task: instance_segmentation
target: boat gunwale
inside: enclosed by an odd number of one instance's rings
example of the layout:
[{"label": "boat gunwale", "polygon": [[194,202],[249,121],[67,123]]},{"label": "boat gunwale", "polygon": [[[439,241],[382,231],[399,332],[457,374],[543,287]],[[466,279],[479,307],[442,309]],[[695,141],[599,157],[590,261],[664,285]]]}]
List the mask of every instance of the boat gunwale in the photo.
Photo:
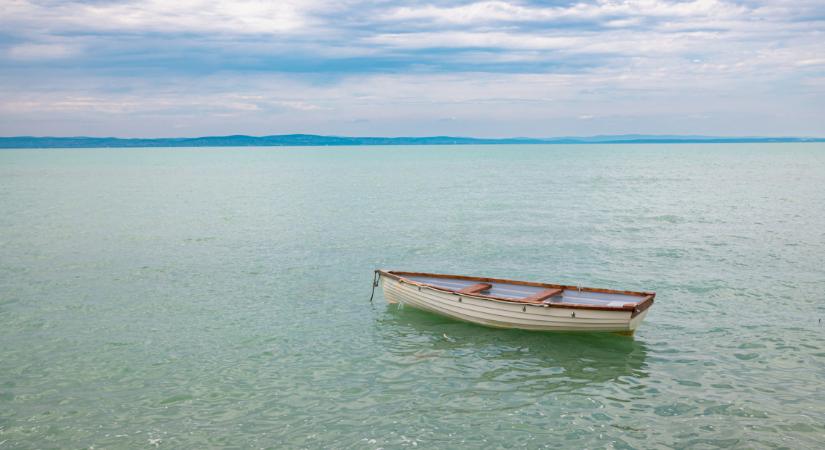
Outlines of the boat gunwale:
[{"label": "boat gunwale", "polygon": [[[467,297],[518,304],[525,304],[544,307],[574,309],[598,310],[607,311],[630,311],[632,319],[650,307],[654,303],[655,292],[618,290],[535,282],[483,277],[415,272],[399,271],[390,271],[376,268],[376,273],[396,280],[400,282]],[[498,283],[537,287],[600,293],[628,295],[632,296],[643,297],[643,300],[637,303],[629,303],[622,306],[614,307],[603,305],[595,305],[568,303],[545,303],[541,301],[530,301],[476,293],[472,294],[465,294],[446,288],[409,279],[404,276],[421,276],[433,278],[454,279],[469,281],[477,281],[483,283]]]}]

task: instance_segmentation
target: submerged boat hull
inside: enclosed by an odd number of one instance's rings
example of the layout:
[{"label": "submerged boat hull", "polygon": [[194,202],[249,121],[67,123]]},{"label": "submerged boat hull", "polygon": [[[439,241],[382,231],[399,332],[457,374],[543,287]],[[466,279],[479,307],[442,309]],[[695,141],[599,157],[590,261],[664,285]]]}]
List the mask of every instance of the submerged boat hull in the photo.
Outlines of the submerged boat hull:
[{"label": "submerged boat hull", "polygon": [[380,280],[386,300],[390,303],[397,303],[456,319],[490,327],[545,331],[616,332],[632,334],[647,314],[647,307],[643,310],[604,310],[592,308],[556,307],[539,303],[524,303],[486,298],[447,291],[396,277],[381,276]]}]

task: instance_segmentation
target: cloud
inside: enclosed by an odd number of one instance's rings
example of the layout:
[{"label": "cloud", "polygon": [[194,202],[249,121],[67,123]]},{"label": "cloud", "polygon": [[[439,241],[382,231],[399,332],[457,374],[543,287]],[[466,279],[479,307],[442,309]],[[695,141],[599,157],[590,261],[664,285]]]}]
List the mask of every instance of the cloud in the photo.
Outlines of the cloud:
[{"label": "cloud", "polygon": [[132,0],[116,2],[83,2],[77,1],[55,2],[41,2],[30,0],[11,0],[2,13],[2,21],[6,23],[25,24],[47,32],[131,32],[186,33],[275,34],[299,31],[311,25],[309,13],[316,4],[310,1],[280,0],[273,2],[257,0],[229,0],[219,1],[197,0]]},{"label": "cloud", "polygon": [[546,36],[531,34],[495,32],[479,32],[448,31],[444,32],[432,32],[389,34],[379,35],[366,39],[366,42],[400,48],[487,48],[510,49],[568,49],[584,43],[584,37]]},{"label": "cloud", "polygon": [[624,17],[628,24],[634,23],[641,17],[673,18],[684,17],[732,17],[745,11],[745,7],[718,0],[698,0],[682,2],[675,2],[644,0],[629,0],[624,2],[602,1],[591,3],[575,3],[561,7],[526,6],[516,2],[494,1],[473,2],[457,6],[420,5],[396,8],[383,16],[389,20],[427,20],[446,23],[477,24],[481,22],[541,22],[610,19]]},{"label": "cloud", "polygon": [[[82,124],[92,132],[110,129],[160,135],[173,122],[181,133],[306,131],[348,134],[360,132],[413,134],[416,130],[461,134],[548,135],[547,123],[610,133],[605,127],[642,123],[648,130],[613,130],[617,132],[704,131],[659,129],[682,126],[677,117],[696,127],[752,126],[752,135],[769,126],[820,133],[814,119],[824,103],[825,6],[814,0],[575,1],[568,3],[529,1],[431,1],[291,0],[273,1],[140,0],[100,1],[6,0],[0,12],[0,134],[34,133],[47,122],[55,129]],[[786,122],[758,117],[765,107],[785,113]],[[713,121],[695,119],[712,115]]]},{"label": "cloud", "polygon": [[[0,93],[7,100],[0,109],[0,119],[8,117],[57,118],[67,114],[84,119],[88,126],[98,124],[98,135],[119,117],[139,123],[164,117],[169,121],[190,123],[187,128],[194,134],[236,133],[264,134],[293,131],[387,134],[383,129],[402,131],[404,124],[426,135],[420,124],[431,124],[436,118],[451,117],[455,132],[462,134],[507,135],[508,128],[520,135],[548,135],[562,133],[563,129],[547,126],[530,131],[529,127],[541,122],[551,124],[567,120],[592,123],[622,117],[657,121],[656,117],[697,117],[703,115],[753,114],[765,100],[761,81],[742,81],[734,74],[702,81],[689,65],[673,71],[657,69],[654,64],[640,63],[637,67],[603,68],[593,71],[586,77],[563,74],[494,74],[490,73],[426,74],[384,74],[352,75],[331,83],[320,84],[281,75],[226,75],[194,80],[185,77],[163,79],[154,90],[137,87],[139,80],[113,79],[93,79],[57,92],[45,83],[24,93],[5,90]],[[784,105],[799,108],[800,117],[813,117],[817,110],[802,95],[789,95]],[[93,95],[95,85],[108,86],[115,92],[97,92]],[[813,126],[809,118],[795,126]]]},{"label": "cloud", "polygon": [[60,59],[76,56],[80,53],[80,49],[74,46],[62,44],[52,44],[26,43],[11,47],[7,51],[8,56],[12,59],[30,61]]}]

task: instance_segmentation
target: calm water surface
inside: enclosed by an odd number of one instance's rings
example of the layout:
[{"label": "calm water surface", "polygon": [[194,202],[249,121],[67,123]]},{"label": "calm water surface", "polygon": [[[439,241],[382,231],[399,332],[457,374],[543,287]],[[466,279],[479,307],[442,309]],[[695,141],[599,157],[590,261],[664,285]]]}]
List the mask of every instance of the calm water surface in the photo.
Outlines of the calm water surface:
[{"label": "calm water surface", "polygon": [[[825,310],[825,144],[699,145],[670,145],[11,150],[0,151],[0,448],[375,448],[475,448],[479,447],[628,448],[819,448],[825,440]],[[383,303],[368,303],[372,270],[376,267],[493,276],[658,292],[657,301],[634,339],[612,335],[543,334],[482,328]]]}]

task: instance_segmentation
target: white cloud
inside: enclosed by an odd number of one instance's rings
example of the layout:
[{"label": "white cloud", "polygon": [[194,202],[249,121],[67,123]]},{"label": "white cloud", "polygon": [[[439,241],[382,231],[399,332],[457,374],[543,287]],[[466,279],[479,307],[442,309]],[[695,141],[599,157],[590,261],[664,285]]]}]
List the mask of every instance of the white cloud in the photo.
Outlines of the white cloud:
[{"label": "white cloud", "polygon": [[472,48],[487,47],[509,49],[562,49],[571,48],[584,43],[584,38],[574,36],[570,37],[562,36],[543,36],[536,34],[493,32],[480,32],[449,31],[445,32],[428,32],[379,35],[365,39],[366,42],[404,48],[459,48],[463,47]]},{"label": "white cloud", "polygon": [[331,108],[326,108],[310,103],[304,101],[290,100],[277,100],[272,103],[279,105],[292,109],[297,110],[304,111],[308,111],[327,110]]},{"label": "white cloud", "polygon": [[806,67],[809,66],[825,66],[825,58],[813,58],[811,59],[805,59],[796,61],[795,64],[798,66]]},{"label": "white cloud", "polygon": [[[782,109],[803,128],[825,100],[822,72],[825,48],[822,0],[732,2],[721,0],[657,1],[651,0],[597,1],[550,7],[526,1],[483,1],[460,4],[339,1],[157,0],[102,2],[6,0],[0,8],[0,26],[11,39],[0,44],[0,62],[16,70],[0,72],[0,132],[13,135],[22,122],[35,126],[49,116],[57,128],[82,123],[100,130],[144,127],[124,134],[162,135],[171,122],[187,133],[260,133],[307,131],[348,134],[403,134],[405,125],[461,134],[548,135],[542,124],[560,122],[593,126],[615,119],[652,118],[663,117],[714,118],[713,124],[741,122],[741,115],[762,109]],[[753,120],[754,133],[775,122]],[[71,57],[74,69],[61,69]]]},{"label": "white cloud", "polygon": [[475,2],[459,6],[442,7],[431,5],[399,7],[382,16],[388,20],[428,20],[447,23],[476,24],[480,22],[532,22],[566,20],[591,20],[622,16],[634,21],[641,17],[711,17],[720,18],[738,15],[745,11],[744,7],[718,0],[697,0],[682,2],[675,1],[637,0],[617,1],[601,0],[594,3],[576,3],[562,7],[548,7],[526,6],[517,2],[493,1]]},{"label": "white cloud", "polygon": [[388,20],[433,20],[442,22],[463,23],[472,23],[498,21],[537,21],[558,16],[558,8],[530,8],[502,1],[484,1],[459,6],[447,7],[440,7],[432,5],[428,5],[396,8],[382,17]]},{"label": "white cloud", "polygon": [[[42,125],[51,122],[51,134],[80,133],[99,135],[170,135],[169,124],[177,124],[180,135],[261,134],[300,132],[354,135],[428,134],[438,133],[487,136],[520,135],[544,136],[594,132],[690,132],[710,134],[779,134],[788,133],[817,134],[818,109],[807,91],[784,93],[781,104],[772,102],[769,79],[750,79],[687,61],[662,66],[656,61],[641,59],[625,66],[595,69],[587,74],[504,74],[488,73],[352,75],[324,85],[285,75],[222,75],[194,80],[186,77],[165,79],[147,83],[138,77],[69,79],[64,86],[56,87],[47,80],[32,80],[33,85],[26,91],[16,91],[7,83],[1,82],[0,134],[43,134]],[[788,113],[784,121],[759,116],[759,111]],[[741,128],[725,128],[746,116],[753,119]],[[811,86],[822,88],[822,79],[811,78]],[[106,92],[96,86],[107,86]]]},{"label": "white cloud", "polygon": [[74,46],[61,44],[55,44],[27,43],[14,46],[8,49],[7,53],[10,58],[18,60],[26,60],[28,61],[61,59],[75,56],[80,53],[80,49]]},{"label": "white cloud", "polygon": [[[689,32],[660,34],[649,32],[628,32],[618,31],[611,33],[609,38],[605,39],[604,35],[591,32],[583,32],[552,35],[543,35],[539,32],[528,33],[522,32],[445,31],[447,32],[420,32],[377,35],[364,40],[370,43],[394,48],[417,49],[440,48],[467,49],[486,48],[504,50],[500,56],[511,55],[505,51],[515,50],[557,51],[556,56],[587,55],[599,54],[608,55],[645,55],[678,54],[690,51],[708,52],[710,45],[719,45],[720,34],[716,32]],[[547,59],[551,54],[533,53],[533,59]],[[524,54],[517,54],[512,60],[525,60]],[[507,61],[504,57],[499,61]]]},{"label": "white cloud", "polygon": [[221,1],[199,0],[134,0],[112,3],[97,3],[67,2],[45,4],[30,0],[9,0],[0,14],[0,23],[13,24],[19,28],[23,25],[47,32],[74,31],[129,31],[171,33],[192,32],[241,34],[274,34],[300,31],[313,23],[309,12],[319,5],[312,1],[281,0],[275,1],[249,0],[225,0]]}]

